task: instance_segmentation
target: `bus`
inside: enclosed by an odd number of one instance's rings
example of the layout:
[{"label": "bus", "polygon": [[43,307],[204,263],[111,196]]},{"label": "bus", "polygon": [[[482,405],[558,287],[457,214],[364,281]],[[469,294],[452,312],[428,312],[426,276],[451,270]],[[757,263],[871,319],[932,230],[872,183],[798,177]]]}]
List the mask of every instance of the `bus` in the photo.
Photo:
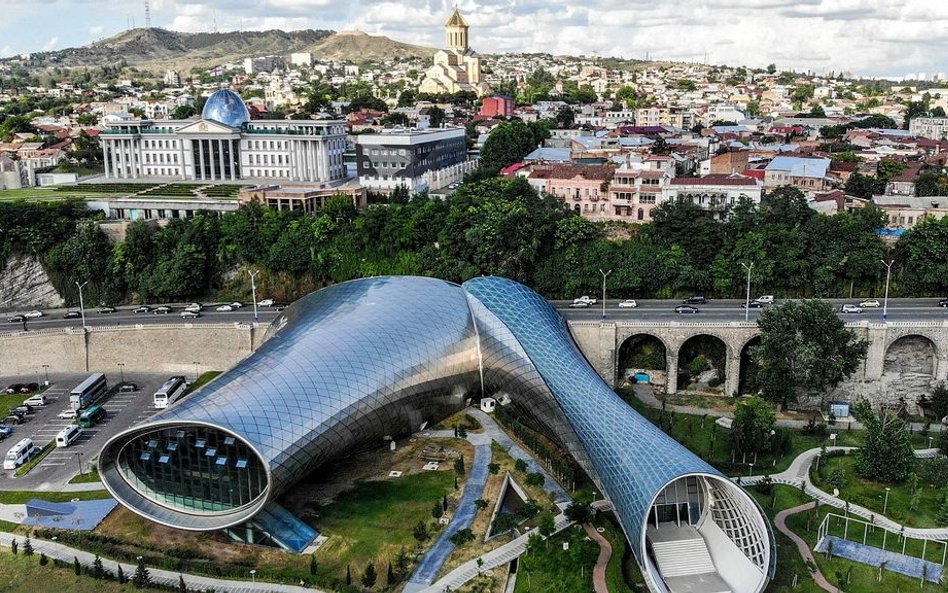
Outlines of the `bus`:
[{"label": "bus", "polygon": [[164,383],[154,395],[154,408],[159,409],[166,408],[180,398],[187,388],[187,382],[183,376],[173,376]]},{"label": "bus", "polygon": [[56,447],[68,447],[82,435],[83,429],[79,425],[71,424],[60,431],[56,436]]},{"label": "bus", "polygon": [[107,414],[105,409],[98,405],[92,405],[79,416],[78,425],[83,428],[90,428],[106,418]]},{"label": "bus", "polygon": [[70,407],[77,411],[85,408],[99,398],[104,395],[108,388],[107,380],[103,373],[96,373],[91,375],[71,391],[70,396]]},{"label": "bus", "polygon": [[30,437],[22,439],[8,451],[4,459],[3,468],[7,470],[16,469],[31,459],[35,455],[41,451],[36,447]]}]

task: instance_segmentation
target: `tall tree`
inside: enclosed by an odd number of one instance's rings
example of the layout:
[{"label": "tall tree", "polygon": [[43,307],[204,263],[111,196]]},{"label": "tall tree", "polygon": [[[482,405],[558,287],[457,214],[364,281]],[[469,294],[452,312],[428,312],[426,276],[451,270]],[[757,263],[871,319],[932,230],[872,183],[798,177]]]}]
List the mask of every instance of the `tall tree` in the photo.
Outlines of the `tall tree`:
[{"label": "tall tree", "polygon": [[736,405],[730,436],[733,449],[737,454],[757,454],[768,450],[775,424],[775,414],[771,404],[759,397],[744,398]]},{"label": "tall tree", "polygon": [[861,400],[855,407],[856,415],[865,427],[865,441],[856,454],[856,472],[866,478],[887,483],[901,482],[907,478],[914,468],[915,458],[910,435],[904,423],[892,412],[885,410],[875,413],[867,400]]},{"label": "tall tree", "polygon": [[498,170],[520,161],[537,147],[533,133],[522,120],[511,120],[502,123],[491,132],[481,151],[480,165],[484,168],[490,170]]}]

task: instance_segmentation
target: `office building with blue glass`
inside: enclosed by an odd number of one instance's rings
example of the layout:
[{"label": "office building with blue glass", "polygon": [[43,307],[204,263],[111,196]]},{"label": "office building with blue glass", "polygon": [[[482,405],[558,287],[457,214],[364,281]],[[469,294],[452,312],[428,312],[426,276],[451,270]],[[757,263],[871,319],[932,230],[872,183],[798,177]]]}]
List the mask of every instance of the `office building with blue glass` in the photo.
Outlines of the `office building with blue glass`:
[{"label": "office building with blue glass", "polygon": [[666,593],[760,593],[775,570],[774,540],[764,514],[746,492],[651,424],[620,399],[591,368],[574,343],[563,319],[544,299],[523,285],[498,277],[477,278],[460,285],[430,278],[382,277],[346,282],[311,294],[290,306],[272,325],[262,346],[252,355],[190,397],[110,439],[99,456],[103,483],[123,505],[150,519],[177,528],[195,530],[225,529],[237,537],[287,519],[273,502],[293,484],[331,460],[402,438],[446,417],[482,395],[496,396],[569,451],[610,501],[652,591]]}]

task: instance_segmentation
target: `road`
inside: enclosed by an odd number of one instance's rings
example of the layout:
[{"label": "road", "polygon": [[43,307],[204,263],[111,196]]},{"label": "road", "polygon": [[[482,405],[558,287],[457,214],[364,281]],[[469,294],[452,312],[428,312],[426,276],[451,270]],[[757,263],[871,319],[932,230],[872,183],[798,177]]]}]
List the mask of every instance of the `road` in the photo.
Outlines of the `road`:
[{"label": "road", "polygon": [[[727,322],[744,320],[743,300],[731,299],[711,300],[705,305],[698,305],[700,313],[693,315],[680,315],[673,310],[681,300],[637,300],[638,308],[618,308],[619,299],[608,299],[606,306],[606,321],[644,321]],[[133,306],[120,307],[116,313],[100,314],[94,309],[86,309],[86,325],[91,326],[150,324],[165,324],[250,323],[254,321],[252,306],[246,306],[233,312],[216,312],[214,304],[206,306],[200,318],[187,320],[179,317],[184,305],[176,305],[171,314],[133,313]],[[937,307],[937,298],[918,299],[889,299],[888,321],[948,321],[948,308]],[[79,328],[82,324],[80,319],[63,320],[65,309],[45,310],[44,317],[28,320],[27,329],[41,329],[71,327]],[[568,320],[583,321],[598,321],[602,319],[601,303],[585,308],[570,308],[567,300],[550,301]],[[866,308],[862,314],[839,314],[844,321],[882,321],[882,308]],[[277,316],[278,311],[261,306],[258,310],[258,322],[268,324]],[[826,299],[838,309],[844,303],[858,303],[862,299]],[[5,326],[0,325],[0,332],[21,330],[22,324],[10,323]],[[748,318],[754,322],[761,313],[761,309],[751,309]],[[21,311],[2,313],[4,319]]]}]

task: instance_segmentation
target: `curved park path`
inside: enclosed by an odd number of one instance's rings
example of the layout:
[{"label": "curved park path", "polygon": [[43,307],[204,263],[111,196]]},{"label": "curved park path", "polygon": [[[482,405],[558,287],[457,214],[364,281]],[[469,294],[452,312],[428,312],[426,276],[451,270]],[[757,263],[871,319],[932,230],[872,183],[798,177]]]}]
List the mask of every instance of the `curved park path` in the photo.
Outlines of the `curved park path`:
[{"label": "curved park path", "polygon": [[[806,542],[787,527],[786,522],[787,517],[815,508],[816,502],[810,502],[799,506],[783,510],[778,513],[775,518],[775,525],[776,529],[788,537],[794,543],[804,560],[814,567],[817,566],[813,554]],[[840,593],[840,591],[828,581],[818,568],[810,574],[818,586],[829,593]]]},{"label": "curved park path", "polygon": [[609,593],[606,580],[606,570],[613,552],[611,543],[604,538],[592,525],[587,523],[583,526],[588,536],[598,543],[600,547],[600,553],[593,571],[593,582],[595,593]]}]

